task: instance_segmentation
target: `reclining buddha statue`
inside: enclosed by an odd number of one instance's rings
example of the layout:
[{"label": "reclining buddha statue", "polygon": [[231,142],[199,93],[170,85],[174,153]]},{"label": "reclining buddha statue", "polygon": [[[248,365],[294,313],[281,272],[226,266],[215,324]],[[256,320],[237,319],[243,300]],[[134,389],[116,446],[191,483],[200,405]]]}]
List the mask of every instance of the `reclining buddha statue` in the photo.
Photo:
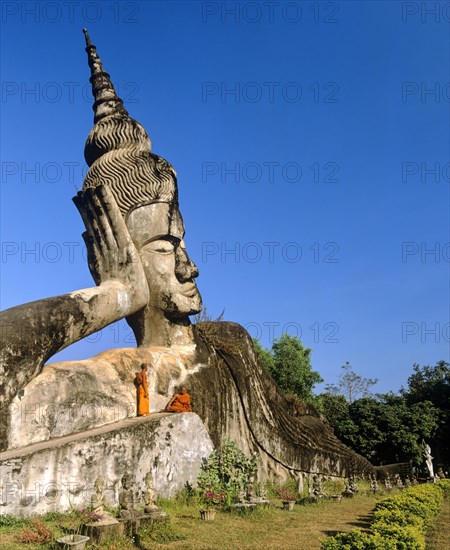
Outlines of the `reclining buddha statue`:
[{"label": "reclining buddha statue", "polygon": [[[192,325],[189,317],[202,311],[202,300],[195,281],[200,273],[188,254],[183,240],[185,229],[179,206],[176,172],[169,162],[151,151],[151,141],[143,127],[129,115],[104,69],[95,47],[84,30],[94,101],[94,125],[87,139],[84,154],[89,168],[81,190],[73,199],[85,225],[84,239],[88,253],[88,265],[96,286],[10,308],[1,314],[1,369],[2,450],[11,449],[96,427],[135,414],[125,406],[133,401],[133,376],[143,362],[149,367],[150,402],[153,411],[158,410],[177,385],[185,385],[193,397],[193,410],[201,419],[215,447],[220,447],[224,437],[235,440],[243,452],[259,455],[259,479],[311,476],[317,474],[342,477],[372,471],[373,465],[338,441],[327,423],[313,407],[285,397],[257,358],[251,338],[244,328],[232,322],[202,322]],[[45,364],[57,352],[120,319],[126,319],[136,337],[137,347],[108,350],[89,360]],[[36,395],[62,408],[79,397],[85,402],[102,403],[116,415],[73,415],[70,422],[59,422],[52,407],[44,411],[45,422],[20,427],[12,411],[21,402],[36,403]]]}]

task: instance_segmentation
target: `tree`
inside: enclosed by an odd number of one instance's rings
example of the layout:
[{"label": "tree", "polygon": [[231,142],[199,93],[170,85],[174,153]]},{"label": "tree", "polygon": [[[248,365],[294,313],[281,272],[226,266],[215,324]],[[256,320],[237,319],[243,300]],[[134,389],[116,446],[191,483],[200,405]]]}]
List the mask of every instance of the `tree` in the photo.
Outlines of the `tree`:
[{"label": "tree", "polygon": [[435,464],[447,465],[449,453],[448,433],[450,432],[450,365],[441,360],[434,367],[413,365],[413,373],[408,380],[408,388],[400,390],[399,394],[390,393],[371,396],[369,389],[376,381],[364,378],[354,373],[349,363],[343,367],[344,371],[339,380],[339,384],[326,386],[326,392],[318,396],[319,408],[328,420],[338,438],[374,463],[381,464],[412,461],[418,465],[423,463],[421,439],[429,440],[435,457]]},{"label": "tree", "polygon": [[328,384],[326,387],[326,392],[335,395],[344,395],[351,405],[358,396],[363,397],[370,395],[369,388],[377,383],[377,379],[364,378],[353,371],[352,367],[348,361],[346,364],[342,366],[343,372],[339,377],[339,381],[337,385],[333,384]]},{"label": "tree", "polygon": [[257,339],[253,337],[253,342],[255,351],[261,363],[266,370],[271,374],[274,368],[274,363],[273,356],[270,351],[263,347]]},{"label": "tree", "polygon": [[321,393],[317,398],[315,404],[319,411],[325,416],[337,437],[343,442],[350,446],[353,446],[355,435],[358,430],[357,426],[354,422],[350,415],[349,404],[344,395],[337,395],[329,393]]},{"label": "tree", "polygon": [[438,412],[431,402],[426,401],[410,405],[403,396],[388,393],[375,398],[369,397],[359,399],[349,406],[350,416],[358,428],[357,432],[353,440],[354,449],[376,463],[391,463],[411,461],[417,464],[422,463],[422,451],[421,442],[423,438],[428,439],[432,436],[438,426]]},{"label": "tree", "polygon": [[421,442],[423,438],[429,440],[433,435],[438,427],[439,411],[430,401],[423,401],[410,405],[404,396],[390,393],[373,397],[369,396],[357,399],[351,405],[343,395],[334,395],[326,393],[320,395],[321,411],[325,414],[337,437],[343,442],[375,464],[382,464],[411,461],[419,465],[422,461],[422,451]]},{"label": "tree", "polygon": [[414,373],[408,378],[408,390],[402,389],[401,393],[407,397],[410,402],[416,402],[428,400],[432,402],[441,409],[448,409],[450,405],[450,364],[444,361],[440,361],[434,366],[428,365],[421,367],[417,364],[412,365]]},{"label": "tree", "polygon": [[311,349],[305,348],[297,337],[288,335],[286,332],[278,339],[274,340],[271,351],[265,350],[259,343],[255,346],[255,350],[260,358],[261,362],[267,369],[280,388],[286,393],[291,393],[302,399],[309,401],[313,400],[313,389],[316,384],[323,381],[319,373],[312,369],[310,361]]},{"label": "tree", "polygon": [[421,367],[417,364],[413,365],[413,373],[408,379],[408,388],[400,391],[410,406],[425,402],[431,402],[438,412],[438,417],[437,428],[435,432],[430,438],[429,442],[435,459],[434,463],[441,466],[448,467],[450,463],[450,440],[449,436],[450,430],[450,364],[445,361],[439,361],[433,366],[426,365]]}]

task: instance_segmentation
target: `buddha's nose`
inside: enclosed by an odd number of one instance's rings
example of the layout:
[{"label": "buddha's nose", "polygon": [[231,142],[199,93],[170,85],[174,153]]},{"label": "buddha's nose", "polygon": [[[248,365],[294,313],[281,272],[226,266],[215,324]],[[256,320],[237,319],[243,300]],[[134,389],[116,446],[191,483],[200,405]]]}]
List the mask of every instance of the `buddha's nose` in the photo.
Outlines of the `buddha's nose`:
[{"label": "buddha's nose", "polygon": [[198,277],[199,271],[196,265],[189,257],[186,250],[179,246],[176,251],[175,262],[175,273],[180,282],[184,282],[194,278]]}]

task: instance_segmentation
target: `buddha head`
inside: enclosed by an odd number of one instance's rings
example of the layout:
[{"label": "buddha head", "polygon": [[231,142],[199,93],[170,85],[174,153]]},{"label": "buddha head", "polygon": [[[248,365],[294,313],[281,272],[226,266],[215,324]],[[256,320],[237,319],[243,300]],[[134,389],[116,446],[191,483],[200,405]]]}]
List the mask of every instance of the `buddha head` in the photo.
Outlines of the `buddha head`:
[{"label": "buddha head", "polygon": [[149,288],[149,303],[145,309],[131,316],[127,320],[135,334],[138,345],[169,345],[177,342],[177,327],[190,326],[189,316],[199,312],[202,307],[201,298],[194,279],[200,274],[196,266],[189,257],[183,240],[185,232],[183,220],[179,209],[176,172],[169,162],[151,152],[151,141],[145,130],[137,121],[130,117],[116,93],[108,75],[103,69],[101,61],[85,30],[86,48],[91,74],[90,80],[94,99],[94,125],[87,139],[85,147],[85,158],[89,168],[82,189],[96,186],[100,182],[110,188],[124,218],[131,237],[141,258]]},{"label": "buddha head", "polygon": [[94,485],[95,492],[98,494],[102,494],[104,490],[105,484],[105,479],[102,477],[100,476],[96,478]]}]

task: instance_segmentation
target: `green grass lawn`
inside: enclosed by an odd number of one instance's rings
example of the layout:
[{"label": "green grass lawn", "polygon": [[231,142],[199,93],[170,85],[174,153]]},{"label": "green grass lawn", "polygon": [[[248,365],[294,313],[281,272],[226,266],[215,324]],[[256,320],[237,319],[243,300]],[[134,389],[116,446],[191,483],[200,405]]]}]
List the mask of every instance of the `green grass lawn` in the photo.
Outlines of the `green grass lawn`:
[{"label": "green grass lawn", "polygon": [[446,499],[444,502],[444,506],[442,511],[439,515],[435,524],[426,536],[426,548],[430,550],[446,550],[450,549],[450,500]]},{"label": "green grass lawn", "polygon": [[[175,530],[187,538],[183,541],[177,541],[163,546],[167,548],[178,548],[206,550],[220,548],[226,550],[243,549],[274,549],[285,550],[290,548],[315,550],[320,548],[320,539],[340,531],[345,531],[360,527],[368,527],[367,521],[375,504],[374,497],[361,497],[337,502],[322,502],[315,505],[295,506],[293,511],[286,511],[279,508],[257,511],[250,515],[243,517],[222,513],[218,514],[214,522],[203,522],[188,509],[177,511],[172,517],[172,523]],[[155,545],[154,548],[162,548],[162,545]]]},{"label": "green grass lawn", "polygon": [[[175,501],[164,501],[164,509],[170,514],[170,524],[159,529],[154,534],[155,541],[144,544],[148,550],[171,549],[196,550],[245,550],[249,549],[286,550],[292,549],[307,550],[319,550],[321,539],[343,531],[349,531],[356,528],[369,529],[371,515],[377,499],[371,495],[345,499],[340,502],[324,501],[317,504],[296,505],[293,511],[286,511],[282,509],[279,501],[275,501],[277,506],[269,509],[259,509],[244,516],[218,512],[215,521],[207,522],[200,519],[198,506],[191,506]],[[427,540],[427,547],[431,550],[448,550],[450,543],[449,523],[450,517],[450,504],[447,500],[446,507],[439,517],[437,525],[430,533]],[[20,528],[15,527],[1,527],[0,532],[0,549],[11,550],[31,550],[57,548],[53,544],[42,545],[17,543],[17,534]],[[131,550],[135,549],[130,540],[124,538],[107,545],[102,545],[102,550]],[[59,530],[49,522],[56,536]]]},{"label": "green grass lawn", "polygon": [[[276,507],[268,509],[259,509],[244,516],[218,512],[215,521],[207,522],[200,519],[199,508],[174,502],[166,503],[165,508],[170,516],[170,527],[162,529],[157,539],[164,543],[153,542],[147,546],[153,549],[167,548],[175,548],[206,550],[220,548],[224,550],[249,549],[276,549],[285,550],[290,548],[314,550],[320,548],[320,539],[340,531],[346,531],[359,527],[367,527],[371,512],[375,504],[375,498],[362,496],[352,499],[343,499],[340,503],[329,501],[306,505],[296,505],[293,511],[282,510],[279,502]],[[16,541],[19,528],[4,528],[0,529],[0,548],[15,550],[23,549],[34,550],[53,547],[49,545],[22,544]],[[120,541],[107,547],[103,546],[104,550],[127,550],[135,547],[130,544]],[[169,540],[178,537],[182,540]]]}]

